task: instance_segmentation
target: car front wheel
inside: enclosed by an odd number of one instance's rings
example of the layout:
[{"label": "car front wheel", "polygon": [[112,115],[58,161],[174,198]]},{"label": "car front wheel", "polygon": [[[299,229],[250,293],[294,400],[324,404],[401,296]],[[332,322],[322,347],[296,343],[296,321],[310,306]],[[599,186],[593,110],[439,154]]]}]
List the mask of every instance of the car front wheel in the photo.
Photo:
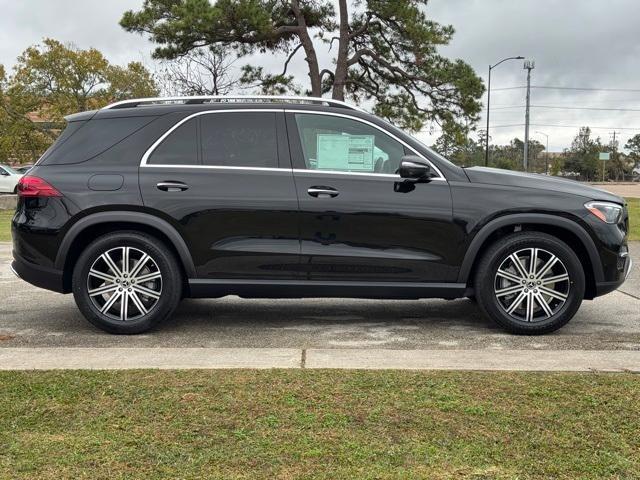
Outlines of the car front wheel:
[{"label": "car front wheel", "polygon": [[522,231],[508,236],[492,244],[482,258],[475,274],[475,290],[478,303],[484,313],[502,327],[510,332],[520,334],[541,334],[553,331],[561,327],[571,320],[579,308],[584,297],[585,285],[584,271],[576,254],[561,240],[545,233]]},{"label": "car front wheel", "polygon": [[141,333],[148,330],[172,314],[181,299],[182,281],[180,270],[172,253],[163,243],[151,236],[137,232],[116,232],[99,238],[89,245],[77,261],[73,274],[73,294],[79,309],[89,321],[98,327],[110,333],[127,334]]}]

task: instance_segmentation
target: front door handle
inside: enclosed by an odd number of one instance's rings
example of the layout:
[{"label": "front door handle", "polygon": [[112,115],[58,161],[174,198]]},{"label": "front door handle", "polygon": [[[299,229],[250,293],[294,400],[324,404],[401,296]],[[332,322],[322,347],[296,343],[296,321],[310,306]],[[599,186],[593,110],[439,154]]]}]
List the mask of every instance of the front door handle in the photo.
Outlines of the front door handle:
[{"label": "front door handle", "polygon": [[155,186],[160,190],[170,192],[183,191],[188,190],[189,186],[181,182],[171,181],[166,181],[164,182],[160,182]]},{"label": "front door handle", "polygon": [[335,197],[339,195],[339,191],[332,187],[322,186],[314,186],[309,188],[307,192],[311,196],[319,198],[331,198]]}]

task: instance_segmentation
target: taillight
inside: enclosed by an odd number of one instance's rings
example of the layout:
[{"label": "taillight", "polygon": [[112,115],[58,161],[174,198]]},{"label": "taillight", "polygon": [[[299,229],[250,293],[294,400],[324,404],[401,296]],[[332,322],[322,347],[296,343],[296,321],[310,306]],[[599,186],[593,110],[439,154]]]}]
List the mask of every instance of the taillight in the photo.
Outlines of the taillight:
[{"label": "taillight", "polygon": [[19,180],[17,187],[18,195],[24,197],[62,197],[61,193],[47,182],[39,177],[26,175]]}]

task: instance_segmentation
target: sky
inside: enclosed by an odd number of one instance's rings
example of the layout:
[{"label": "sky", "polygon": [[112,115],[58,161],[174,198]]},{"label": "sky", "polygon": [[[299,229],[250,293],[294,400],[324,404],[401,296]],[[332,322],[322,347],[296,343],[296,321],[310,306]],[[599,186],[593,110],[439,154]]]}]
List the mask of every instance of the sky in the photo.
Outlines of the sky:
[{"label": "sky", "polygon": [[[452,58],[460,58],[469,63],[486,82],[488,66],[506,57],[520,55],[535,61],[531,85],[531,138],[546,143],[546,137],[539,132],[549,135],[549,151],[559,151],[569,146],[579,127],[587,125],[606,143],[614,130],[622,148],[627,139],[640,132],[640,31],[638,27],[640,0],[456,0],[430,0],[426,11],[433,20],[454,26],[456,32],[450,45],[442,48],[441,53]],[[151,68],[155,65],[150,56],[154,46],[142,36],[125,32],[117,23],[125,10],[140,8],[143,0],[0,0],[0,63],[10,68],[19,54],[27,47],[49,37],[84,48],[96,47],[113,63],[124,64],[132,60],[141,61]],[[522,60],[504,62],[492,72],[491,112],[491,143],[505,144],[515,137],[524,138],[525,88],[526,78]],[[306,79],[302,55],[298,55],[289,69],[301,79]],[[433,143],[439,132],[426,129],[417,136],[427,143]],[[330,67],[331,52],[319,51],[320,62]],[[486,128],[486,94],[479,128]],[[282,62],[274,59],[271,66],[280,72]],[[564,87],[559,89],[538,87]]]}]

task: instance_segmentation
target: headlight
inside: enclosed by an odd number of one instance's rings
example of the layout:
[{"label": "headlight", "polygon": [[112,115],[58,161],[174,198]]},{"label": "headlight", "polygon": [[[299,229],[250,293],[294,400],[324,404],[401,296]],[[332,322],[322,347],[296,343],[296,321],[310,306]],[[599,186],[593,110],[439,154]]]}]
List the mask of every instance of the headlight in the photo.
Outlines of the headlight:
[{"label": "headlight", "polygon": [[584,206],[594,215],[604,222],[611,224],[617,223],[620,219],[623,209],[619,204],[607,202],[593,201],[585,204]]}]

